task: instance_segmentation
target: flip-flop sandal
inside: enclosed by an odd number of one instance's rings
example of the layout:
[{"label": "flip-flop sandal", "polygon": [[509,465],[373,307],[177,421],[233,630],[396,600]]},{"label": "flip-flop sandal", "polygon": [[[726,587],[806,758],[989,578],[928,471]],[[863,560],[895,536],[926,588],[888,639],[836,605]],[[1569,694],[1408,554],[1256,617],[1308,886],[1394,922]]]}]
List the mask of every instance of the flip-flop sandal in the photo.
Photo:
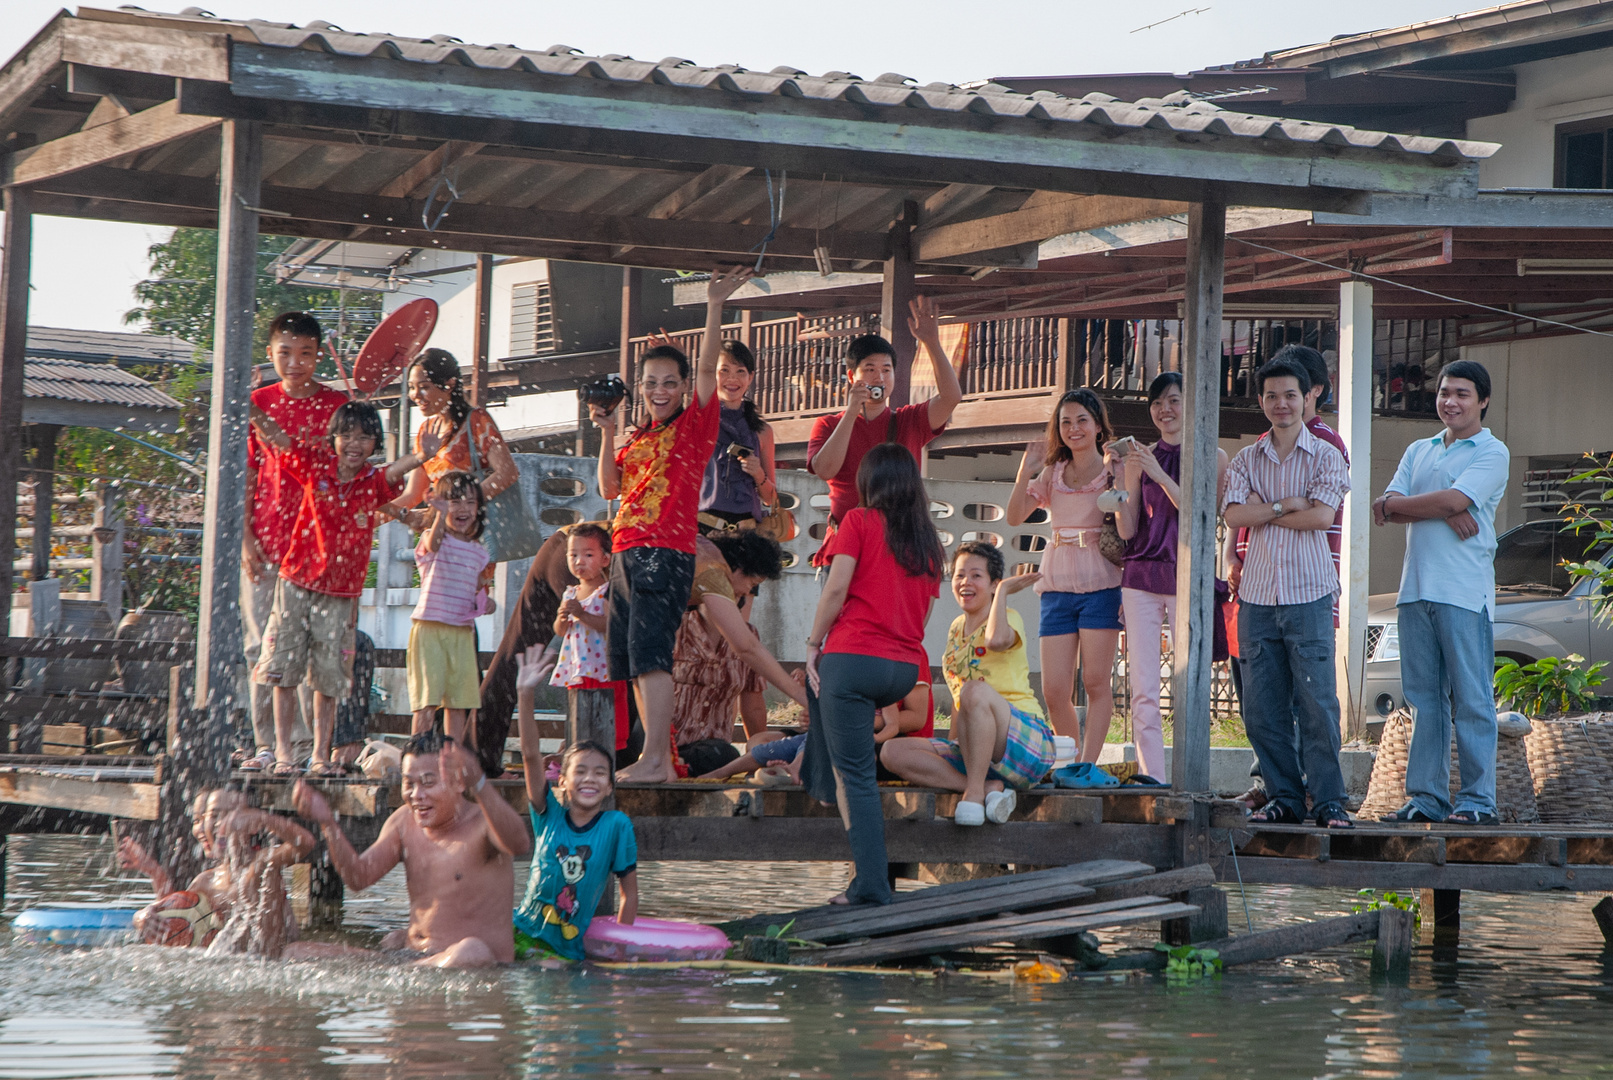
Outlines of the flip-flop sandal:
[{"label": "flip-flop sandal", "polygon": [[328,762],[313,763],[308,771],[309,775],[315,778],[326,779],[339,779],[345,777],[345,770],[341,765]]},{"label": "flip-flop sandal", "polygon": [[1260,810],[1250,814],[1247,820],[1252,823],[1263,824],[1302,824],[1301,819],[1282,803],[1271,802]]},{"label": "flip-flop sandal", "polygon": [[1137,773],[1123,781],[1120,786],[1132,786],[1167,788],[1171,786],[1146,774]]},{"label": "flip-flop sandal", "polygon": [[1425,824],[1439,823],[1440,819],[1434,818],[1424,813],[1413,804],[1409,803],[1394,812],[1380,816],[1379,821],[1387,823],[1412,823]]},{"label": "flip-flop sandal", "polygon": [[1317,812],[1315,820],[1317,826],[1330,829],[1352,829],[1356,826],[1348,813],[1341,807],[1335,805],[1324,807]]},{"label": "flip-flop sandal", "polygon": [[1054,771],[1052,775],[1055,784],[1060,788],[1079,789],[1109,788],[1120,786],[1120,781],[1112,775],[1088,762],[1079,762]]},{"label": "flip-flop sandal", "polygon": [[1454,812],[1445,819],[1445,823],[1462,825],[1491,826],[1499,824],[1498,816],[1487,812],[1467,810],[1459,810]]},{"label": "flip-flop sandal", "polygon": [[269,771],[271,776],[285,778],[303,775],[304,770],[294,762],[277,760]]},{"label": "flip-flop sandal", "polygon": [[276,760],[272,752],[267,751],[242,760],[236,767],[242,771],[259,772],[273,769]]}]

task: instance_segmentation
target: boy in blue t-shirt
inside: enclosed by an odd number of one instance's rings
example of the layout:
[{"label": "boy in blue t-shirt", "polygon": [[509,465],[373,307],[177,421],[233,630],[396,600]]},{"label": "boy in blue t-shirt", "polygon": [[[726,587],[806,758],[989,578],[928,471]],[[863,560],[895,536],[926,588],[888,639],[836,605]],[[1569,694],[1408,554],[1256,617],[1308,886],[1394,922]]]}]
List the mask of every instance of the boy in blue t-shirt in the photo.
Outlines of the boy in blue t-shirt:
[{"label": "boy in blue t-shirt", "polygon": [[576,962],[584,959],[583,937],[613,872],[618,877],[622,893],[616,921],[631,925],[637,914],[636,844],[631,820],[619,811],[600,809],[613,792],[613,755],[603,747],[587,740],[568,747],[562,758],[559,786],[564,802],[549,789],[534,716],[535,692],[543,680],[541,644],[533,646],[517,657],[517,714],[535,844],[526,894],[514,912],[516,959],[540,959]]}]

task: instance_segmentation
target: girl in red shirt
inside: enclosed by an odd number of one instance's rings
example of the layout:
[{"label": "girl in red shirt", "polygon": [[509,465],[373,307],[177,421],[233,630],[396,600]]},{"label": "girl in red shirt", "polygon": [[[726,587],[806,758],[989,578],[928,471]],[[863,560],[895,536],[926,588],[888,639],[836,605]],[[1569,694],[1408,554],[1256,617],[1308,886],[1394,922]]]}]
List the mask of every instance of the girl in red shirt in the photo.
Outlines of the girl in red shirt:
[{"label": "girl in red shirt", "polygon": [[831,567],[808,640],[809,726],[801,776],[811,795],[826,803],[839,803],[857,872],[847,891],[832,902],[885,904],[891,901],[881,802],[876,780],[876,747],[871,717],[877,711],[904,699],[928,667],[923,645],[924,627],[938,590],[946,558],[929,512],[929,499],[913,455],[902,445],[885,443],[869,450],[857,472],[859,506],[848,512],[824,548]]}]

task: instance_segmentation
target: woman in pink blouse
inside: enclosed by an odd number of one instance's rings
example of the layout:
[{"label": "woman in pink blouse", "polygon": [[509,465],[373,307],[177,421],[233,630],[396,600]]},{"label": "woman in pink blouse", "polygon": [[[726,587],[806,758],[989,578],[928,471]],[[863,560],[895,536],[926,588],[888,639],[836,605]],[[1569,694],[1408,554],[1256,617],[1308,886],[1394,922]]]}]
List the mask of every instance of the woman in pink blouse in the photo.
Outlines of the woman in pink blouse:
[{"label": "woman in pink blouse", "polygon": [[1051,722],[1058,735],[1081,738],[1073,700],[1075,671],[1079,659],[1087,700],[1086,725],[1081,760],[1095,763],[1107,737],[1113,710],[1111,679],[1121,625],[1121,569],[1104,558],[1098,547],[1104,516],[1096,498],[1112,485],[1113,477],[1103,451],[1113,435],[1103,403],[1094,392],[1083,387],[1061,395],[1043,439],[1028,443],[1006,510],[1007,524],[1018,527],[1039,507],[1047,509],[1052,538],[1041,565],[1040,645],[1043,692]]}]

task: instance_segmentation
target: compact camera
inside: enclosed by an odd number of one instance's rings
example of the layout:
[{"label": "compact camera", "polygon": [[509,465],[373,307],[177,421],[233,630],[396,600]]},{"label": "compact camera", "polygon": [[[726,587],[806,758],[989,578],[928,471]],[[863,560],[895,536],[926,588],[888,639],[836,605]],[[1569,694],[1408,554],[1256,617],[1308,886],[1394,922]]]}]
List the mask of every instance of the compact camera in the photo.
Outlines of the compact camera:
[{"label": "compact camera", "polygon": [[1132,436],[1124,436],[1113,440],[1110,444],[1117,454],[1124,456],[1132,453],[1136,451],[1138,447],[1137,440]]},{"label": "compact camera", "polygon": [[726,448],[725,452],[729,456],[737,461],[743,461],[751,455],[752,451],[743,445],[736,442],[731,442]]},{"label": "compact camera", "polygon": [[1107,514],[1118,513],[1129,499],[1129,491],[1122,489],[1108,489],[1098,495],[1095,501],[1099,510]]},{"label": "compact camera", "polygon": [[584,407],[596,406],[606,413],[613,411],[627,396],[627,387],[619,376],[614,374],[594,379],[580,386],[577,391],[580,404]]},{"label": "compact camera", "polygon": [[872,385],[867,388],[870,399],[876,401],[882,400],[885,392],[885,387],[878,385]]}]

